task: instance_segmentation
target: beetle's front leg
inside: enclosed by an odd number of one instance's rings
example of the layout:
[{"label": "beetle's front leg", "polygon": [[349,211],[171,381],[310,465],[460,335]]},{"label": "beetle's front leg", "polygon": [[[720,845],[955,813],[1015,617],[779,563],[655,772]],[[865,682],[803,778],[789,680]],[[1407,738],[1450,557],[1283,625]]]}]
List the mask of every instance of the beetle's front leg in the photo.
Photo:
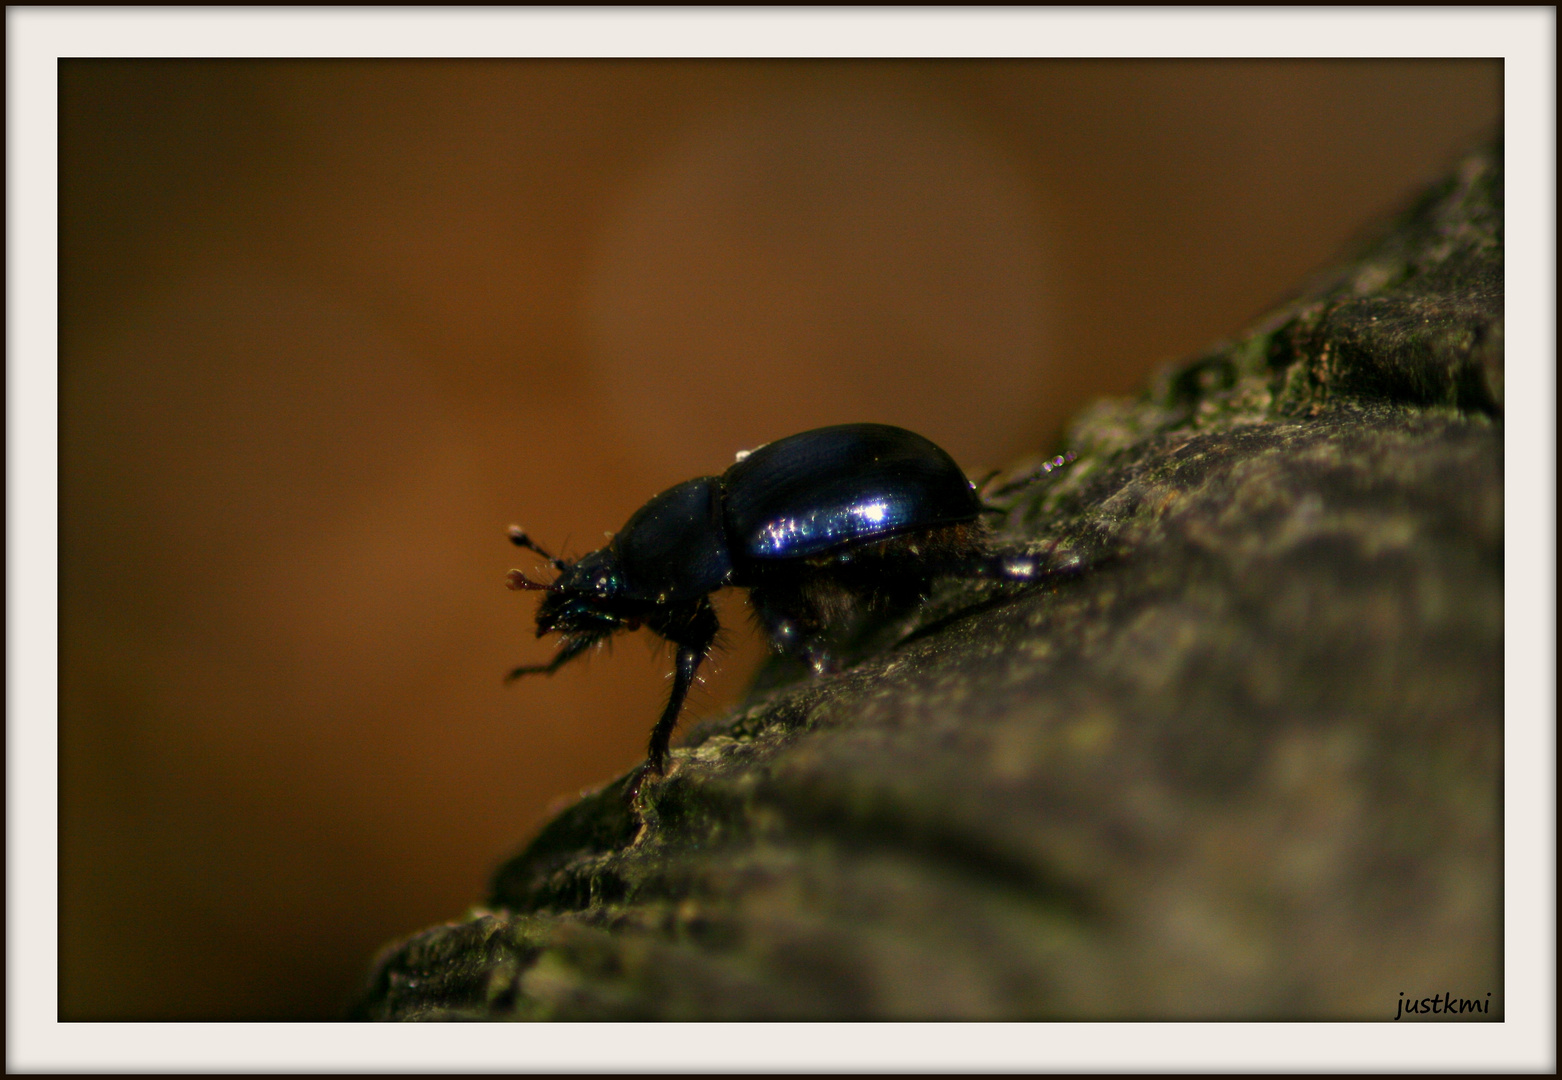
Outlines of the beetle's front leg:
[{"label": "beetle's front leg", "polygon": [[675,664],[673,685],[668,703],[650,736],[647,759],[631,775],[625,793],[627,801],[634,807],[647,776],[665,776],[670,737],[683,703],[699,665],[708,652],[680,645]]},{"label": "beetle's front leg", "polygon": [[684,702],[693,683],[699,666],[710,653],[719,629],[719,620],[708,598],[702,597],[692,606],[665,620],[648,621],[648,625],[678,646],[669,700],[649,739],[647,759],[632,777],[626,793],[633,804],[647,775],[665,775],[671,735]]},{"label": "beetle's front leg", "polygon": [[645,766],[652,773],[659,776],[665,774],[670,738],[685,699],[694,679],[698,668],[708,653],[708,643],[705,648],[680,646],[677,652],[669,701],[650,736]]},{"label": "beetle's front leg", "polygon": [[568,637],[552,659],[547,664],[521,666],[512,669],[505,677],[505,682],[508,683],[524,675],[539,673],[550,675],[598,642],[600,637],[592,635]]}]

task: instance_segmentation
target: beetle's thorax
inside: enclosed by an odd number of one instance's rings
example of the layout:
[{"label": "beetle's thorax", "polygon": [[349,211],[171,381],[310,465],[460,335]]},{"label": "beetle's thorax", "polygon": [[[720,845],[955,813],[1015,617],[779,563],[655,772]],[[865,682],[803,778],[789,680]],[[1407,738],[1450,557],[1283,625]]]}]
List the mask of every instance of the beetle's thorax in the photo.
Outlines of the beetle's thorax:
[{"label": "beetle's thorax", "polygon": [[656,605],[686,603],[731,583],[732,566],[722,519],[721,485],[716,477],[700,477],[672,487],[651,499],[616,533],[608,549],[613,553],[620,576],[621,595]]}]

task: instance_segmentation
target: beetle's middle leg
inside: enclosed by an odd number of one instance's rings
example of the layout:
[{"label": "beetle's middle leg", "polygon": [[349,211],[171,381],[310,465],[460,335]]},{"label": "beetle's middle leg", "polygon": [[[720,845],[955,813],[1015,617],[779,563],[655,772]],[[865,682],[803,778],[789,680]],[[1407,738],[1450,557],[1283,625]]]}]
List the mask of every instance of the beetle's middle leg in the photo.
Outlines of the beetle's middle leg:
[{"label": "beetle's middle leg", "polygon": [[811,589],[789,576],[775,575],[772,579],[750,590],[750,602],[755,617],[771,646],[778,653],[802,660],[814,674],[828,674],[839,670],[840,664],[837,654],[836,630],[844,615],[855,611],[836,611],[835,608],[858,607],[854,601],[849,604],[840,602],[843,598],[822,596],[817,580]]}]

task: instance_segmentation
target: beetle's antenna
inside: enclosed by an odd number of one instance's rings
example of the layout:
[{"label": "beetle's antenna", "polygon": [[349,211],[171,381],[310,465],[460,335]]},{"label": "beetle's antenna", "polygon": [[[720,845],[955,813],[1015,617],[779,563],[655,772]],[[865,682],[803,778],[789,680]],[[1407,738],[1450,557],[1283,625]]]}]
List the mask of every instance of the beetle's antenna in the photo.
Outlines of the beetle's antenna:
[{"label": "beetle's antenna", "polygon": [[529,549],[540,555],[545,559],[556,569],[562,572],[569,568],[569,564],[549,553],[539,545],[519,525],[511,525],[508,530],[508,535],[511,542],[517,546]]},{"label": "beetle's antenna", "polygon": [[506,583],[509,589],[517,590],[545,591],[549,590],[549,585],[529,579],[523,572],[517,569],[513,569],[507,572]]}]

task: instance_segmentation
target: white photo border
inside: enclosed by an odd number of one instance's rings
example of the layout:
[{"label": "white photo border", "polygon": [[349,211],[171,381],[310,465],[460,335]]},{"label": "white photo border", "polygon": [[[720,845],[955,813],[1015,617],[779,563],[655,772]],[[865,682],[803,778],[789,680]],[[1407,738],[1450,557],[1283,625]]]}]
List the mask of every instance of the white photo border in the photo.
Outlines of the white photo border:
[{"label": "white photo border", "polygon": [[[1114,1069],[1555,1069],[1555,8],[989,9],[7,8],[7,1071],[519,1070],[986,1071]],[[1506,180],[1507,243],[1505,440],[1509,478],[1506,527],[1505,1024],[1134,1024],[823,1024],[603,1025],[587,1039],[577,1025],[538,1025],[521,1034],[503,1025],[201,1024],[66,1024],[57,1022],[57,666],[58,662],[57,65],[61,57],[405,57],[444,56],[735,57],[1490,57],[1504,60]]]}]

